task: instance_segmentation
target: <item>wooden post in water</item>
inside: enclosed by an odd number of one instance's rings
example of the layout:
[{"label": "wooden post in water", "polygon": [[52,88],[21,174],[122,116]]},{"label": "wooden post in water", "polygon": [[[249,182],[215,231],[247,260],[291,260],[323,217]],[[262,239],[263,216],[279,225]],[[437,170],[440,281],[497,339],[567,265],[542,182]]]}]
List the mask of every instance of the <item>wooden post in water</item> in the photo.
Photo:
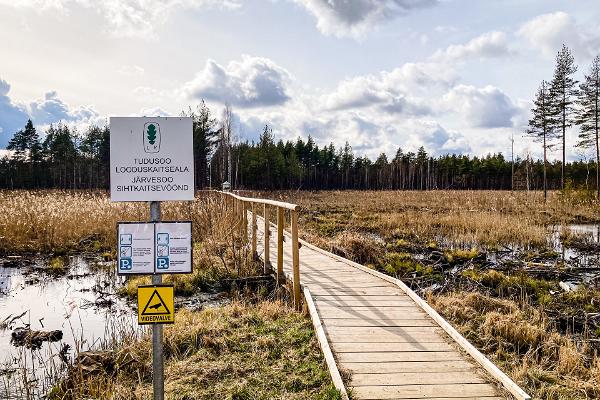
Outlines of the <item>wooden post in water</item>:
[{"label": "wooden post in water", "polygon": [[292,246],[293,268],[293,280],[294,302],[295,307],[297,311],[301,311],[301,298],[300,283],[299,260],[299,253],[298,230],[298,215],[296,210],[292,210],[291,213]]},{"label": "wooden post in water", "polygon": [[267,204],[264,204],[264,261],[264,271],[265,275],[268,274],[270,267],[270,260],[269,231],[270,226],[269,224],[269,220]]},{"label": "wooden post in water", "polygon": [[284,234],[285,214],[285,210],[281,207],[277,207],[277,284],[281,283],[283,279],[283,240]]},{"label": "wooden post in water", "polygon": [[257,224],[256,209],[255,204],[253,201],[251,205],[252,211],[252,242],[251,246],[252,256],[254,258],[256,258],[257,254]]}]

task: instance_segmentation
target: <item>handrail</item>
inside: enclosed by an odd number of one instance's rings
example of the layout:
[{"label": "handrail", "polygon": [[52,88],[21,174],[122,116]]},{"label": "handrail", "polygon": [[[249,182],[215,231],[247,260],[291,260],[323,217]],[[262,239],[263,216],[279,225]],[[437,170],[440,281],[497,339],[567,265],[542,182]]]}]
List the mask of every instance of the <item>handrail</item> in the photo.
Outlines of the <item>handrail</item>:
[{"label": "handrail", "polygon": [[264,204],[283,208],[294,211],[300,211],[301,208],[302,207],[296,204],[266,199],[247,197],[243,197],[230,192],[220,191],[216,192],[227,195],[242,201],[251,202],[259,204]]},{"label": "handrail", "polygon": [[264,239],[264,272],[268,273],[272,268],[270,258],[270,226],[268,206],[276,207],[277,213],[277,233],[276,237],[277,251],[277,264],[276,275],[278,285],[284,280],[283,261],[283,244],[284,240],[285,212],[289,211],[291,224],[292,270],[292,280],[294,305],[297,310],[302,310],[302,296],[300,284],[299,257],[298,220],[298,213],[301,208],[295,204],[265,199],[240,196],[230,192],[215,191],[219,194],[231,198],[232,208],[236,222],[236,226],[240,233],[244,243],[248,243],[248,211],[251,211],[251,250],[253,257],[257,257],[257,204],[263,205]]}]

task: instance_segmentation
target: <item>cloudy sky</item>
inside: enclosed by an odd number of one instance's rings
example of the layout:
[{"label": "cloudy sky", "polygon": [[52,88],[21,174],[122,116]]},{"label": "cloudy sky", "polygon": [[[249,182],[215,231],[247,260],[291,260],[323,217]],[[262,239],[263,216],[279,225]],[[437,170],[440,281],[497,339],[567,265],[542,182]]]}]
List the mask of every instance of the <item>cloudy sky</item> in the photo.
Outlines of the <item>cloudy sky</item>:
[{"label": "cloudy sky", "polygon": [[[571,47],[582,72],[587,70],[591,59],[600,52],[600,8],[595,0],[113,0],[0,0],[0,149],[29,117],[40,127],[60,120],[80,126],[90,123],[104,123],[109,116],[138,115],[175,115],[204,99],[218,116],[225,102],[230,103],[237,118],[236,131],[239,139],[256,139],[264,123],[271,125],[277,138],[290,139],[311,134],[319,144],[349,142],[358,153],[376,157],[381,151],[393,156],[398,147],[413,151],[422,145],[432,154],[467,153],[481,155],[492,152],[510,153],[510,137],[514,134],[517,154],[539,154],[537,146],[522,135],[531,107],[531,100],[541,79],[551,79],[556,51],[564,43]],[[568,147],[575,142],[576,132],[571,132]],[[571,159],[580,156],[574,149],[570,151]]]}]

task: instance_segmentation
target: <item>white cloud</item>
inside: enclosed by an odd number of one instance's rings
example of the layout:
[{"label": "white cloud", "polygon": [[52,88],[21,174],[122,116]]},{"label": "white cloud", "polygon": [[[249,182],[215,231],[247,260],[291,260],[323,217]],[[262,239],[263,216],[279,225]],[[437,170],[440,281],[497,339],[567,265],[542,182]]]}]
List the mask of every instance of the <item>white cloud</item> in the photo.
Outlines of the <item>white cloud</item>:
[{"label": "white cloud", "polygon": [[384,72],[374,75],[359,76],[341,82],[333,92],[320,97],[320,102],[326,110],[338,110],[364,108],[372,106],[389,113],[401,113],[407,115],[422,115],[432,113],[431,109],[424,97],[428,97],[437,91],[446,91],[452,85],[456,78],[452,68],[434,63],[407,63],[389,72]]},{"label": "white cloud", "polygon": [[43,125],[53,123],[60,121],[71,122],[79,121],[90,122],[96,122],[100,117],[99,113],[91,106],[81,106],[72,108],[58,97],[57,91],[52,91],[46,93],[42,99],[35,100],[29,104],[29,114],[36,125]]},{"label": "white cloud", "polygon": [[409,120],[404,130],[408,132],[407,143],[407,149],[412,150],[422,146],[431,154],[440,155],[452,153],[463,154],[470,153],[472,149],[466,137],[458,131],[448,130],[441,126],[438,122],[429,120]]},{"label": "white cloud", "polygon": [[381,22],[395,18],[401,15],[405,15],[413,10],[436,5],[439,0],[293,0],[305,8],[317,18],[317,27],[323,34],[338,37],[352,37],[357,38],[362,36],[368,31]]},{"label": "white cloud", "polygon": [[23,105],[15,104],[10,98],[8,94],[10,90],[10,84],[0,78],[0,148],[5,147],[10,139],[16,131],[23,128],[28,118],[27,110]]},{"label": "white cloud", "polygon": [[191,81],[186,83],[183,88],[183,93],[189,97],[197,100],[201,99],[223,103],[228,103],[242,108],[271,106],[285,104],[290,98],[288,86],[292,79],[288,71],[266,58],[252,57],[244,55],[241,61],[231,61],[225,66],[219,64],[213,60],[208,60],[203,70]]},{"label": "white cloud", "polygon": [[140,76],[144,74],[145,72],[144,68],[141,67],[137,65],[124,65],[117,70],[118,73],[127,76]]},{"label": "white cloud", "polygon": [[8,95],[11,86],[4,80],[0,79],[0,148],[5,147],[9,141],[18,130],[23,128],[28,119],[31,119],[35,126],[43,126],[61,121],[75,125],[102,124],[104,120],[93,106],[85,106],[71,107],[61,99],[55,91],[47,92],[43,98],[35,100],[27,104],[16,103],[12,101]]},{"label": "white cloud", "polygon": [[458,61],[473,58],[479,59],[503,57],[511,54],[505,33],[497,31],[493,31],[481,35],[471,40],[465,44],[452,45],[443,50],[439,50],[434,54],[432,58],[437,60]]},{"label": "white cloud", "polygon": [[560,11],[554,13],[542,14],[528,21],[522,25],[518,32],[519,35],[527,39],[531,45],[539,49],[547,56],[554,56],[564,43],[573,50],[577,56],[588,58],[594,57],[600,50],[600,30],[596,27],[588,27],[579,25],[572,16],[564,12]]},{"label": "white cloud", "polygon": [[513,127],[513,118],[519,113],[519,109],[507,95],[499,89],[491,85],[481,88],[477,88],[473,86],[461,84],[455,87],[448,93],[444,97],[443,102],[449,110],[454,110],[461,114],[464,118],[472,127],[483,128]]},{"label": "white cloud", "polygon": [[156,37],[156,29],[167,21],[171,14],[178,10],[189,10],[205,8],[214,8],[235,9],[241,7],[241,0],[101,0],[0,0],[0,4],[20,8],[28,8],[40,12],[52,10],[67,14],[77,7],[81,7],[93,9],[103,17],[108,25],[107,33],[121,37],[140,37],[149,38]]}]

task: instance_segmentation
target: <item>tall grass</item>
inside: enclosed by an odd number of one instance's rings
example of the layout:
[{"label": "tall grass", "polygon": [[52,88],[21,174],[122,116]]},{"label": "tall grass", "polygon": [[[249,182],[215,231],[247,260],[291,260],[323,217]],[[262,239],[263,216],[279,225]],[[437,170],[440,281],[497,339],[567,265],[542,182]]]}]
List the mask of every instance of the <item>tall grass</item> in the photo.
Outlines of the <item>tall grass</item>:
[{"label": "tall grass", "polygon": [[477,293],[464,293],[430,296],[428,300],[439,312],[456,326],[459,331],[528,391],[533,398],[555,400],[590,399],[600,398],[600,359],[594,346],[588,341],[576,341],[567,335],[560,334],[546,316],[543,311],[525,301],[519,303],[511,300],[493,298]]},{"label": "tall grass", "polygon": [[[96,191],[33,191],[18,190],[0,192],[0,253],[55,252],[90,250],[94,251],[114,249],[116,244],[116,224],[120,221],[144,221],[149,220],[148,202],[138,202],[112,203],[106,192]],[[223,221],[229,216],[224,211],[224,204],[214,193],[205,192],[194,202],[163,202],[162,213],[163,220],[192,220],[194,238],[199,241],[215,229],[232,227]]]},{"label": "tall grass", "polygon": [[442,238],[451,242],[472,245],[497,245],[543,246],[547,244],[547,225],[563,223],[600,221],[600,202],[587,197],[583,198],[567,193],[551,192],[548,201],[544,202],[541,194],[536,192],[482,191],[334,191],[330,192],[279,192],[276,197],[300,204],[304,209],[301,220],[306,233],[315,237],[332,237],[345,230],[369,230],[385,237],[394,233],[398,236],[425,240]]}]

